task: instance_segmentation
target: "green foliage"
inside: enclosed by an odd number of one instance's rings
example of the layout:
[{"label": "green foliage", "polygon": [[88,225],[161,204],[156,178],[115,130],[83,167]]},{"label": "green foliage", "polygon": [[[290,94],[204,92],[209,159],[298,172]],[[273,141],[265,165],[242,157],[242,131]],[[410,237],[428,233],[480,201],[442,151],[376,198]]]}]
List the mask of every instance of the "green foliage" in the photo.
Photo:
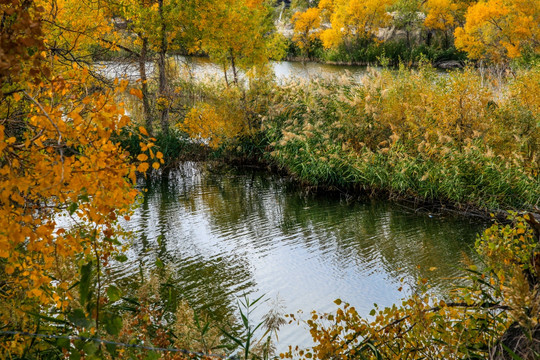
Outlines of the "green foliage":
[{"label": "green foliage", "polygon": [[417,64],[423,61],[427,60],[433,64],[449,60],[466,61],[466,53],[457,50],[453,47],[443,48],[421,44],[413,46],[408,46],[405,40],[389,40],[384,42],[366,41],[365,40],[356,43],[351,49],[347,49],[343,44],[336,49],[331,49],[327,50],[323,53],[319,53],[321,58],[327,61],[351,63],[372,64],[381,64],[380,59],[383,57],[390,59],[389,64],[396,67],[401,63],[406,63]]},{"label": "green foliage", "polygon": [[[160,133],[154,138],[155,142],[154,152],[161,152],[163,156],[163,162],[160,168],[165,169],[174,167],[180,161],[186,159],[194,160],[201,159],[205,159],[208,155],[206,150],[198,145],[190,141],[186,134],[174,128],[167,133]],[[140,135],[137,129],[129,129],[122,132],[116,140],[120,143],[122,148],[126,150],[133,157],[140,153],[141,149],[140,140]]]}]

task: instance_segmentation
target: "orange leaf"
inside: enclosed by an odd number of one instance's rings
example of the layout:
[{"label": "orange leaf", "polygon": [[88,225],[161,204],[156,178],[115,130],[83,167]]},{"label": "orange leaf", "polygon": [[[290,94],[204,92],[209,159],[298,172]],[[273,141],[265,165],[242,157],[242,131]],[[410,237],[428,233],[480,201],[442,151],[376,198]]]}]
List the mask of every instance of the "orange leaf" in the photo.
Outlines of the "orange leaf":
[{"label": "orange leaf", "polygon": [[146,136],[150,136],[149,135],[147,131],[144,127],[140,126],[139,128],[139,132],[144,135]]},{"label": "orange leaf", "polygon": [[140,99],[142,99],[143,95],[141,90],[139,89],[133,88],[131,89],[130,90],[130,94],[135,96]]},{"label": "orange leaf", "polygon": [[149,164],[147,163],[141,163],[140,165],[139,163],[138,170],[140,172],[146,172],[148,170],[149,166]]}]

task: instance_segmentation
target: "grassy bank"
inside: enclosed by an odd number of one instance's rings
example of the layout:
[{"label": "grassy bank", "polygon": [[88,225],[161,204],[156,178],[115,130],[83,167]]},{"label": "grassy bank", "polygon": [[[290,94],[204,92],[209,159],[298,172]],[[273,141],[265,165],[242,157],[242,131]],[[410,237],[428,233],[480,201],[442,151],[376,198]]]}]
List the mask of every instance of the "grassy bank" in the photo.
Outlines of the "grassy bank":
[{"label": "grassy bank", "polygon": [[532,209],[538,205],[540,190],[539,178],[540,120],[540,69],[536,68],[518,71],[503,78],[491,77],[472,69],[445,74],[437,73],[430,66],[415,70],[409,69],[370,71],[360,83],[345,77],[331,81],[321,79],[309,82],[292,81],[282,86],[275,86],[267,80],[254,81],[246,88],[229,87],[217,81],[187,85],[179,84],[185,92],[177,101],[186,116],[178,119],[177,129],[191,136],[191,141],[206,144],[214,158],[233,159],[237,162],[253,159],[278,167],[309,186],[334,187],[354,191],[389,194],[395,197],[450,204],[458,207],[479,209],[486,212],[502,209]]},{"label": "grassy bank", "polygon": [[372,191],[384,190],[396,195],[432,201],[439,201],[491,210],[502,208],[533,208],[538,202],[539,187],[538,176],[538,99],[534,93],[538,86],[538,71],[526,71],[496,88],[472,69],[442,76],[427,68],[417,71],[410,70],[371,72],[360,86],[348,79],[331,82],[293,83],[276,91],[263,126],[272,147],[266,156],[305,182],[315,185],[321,184]]}]

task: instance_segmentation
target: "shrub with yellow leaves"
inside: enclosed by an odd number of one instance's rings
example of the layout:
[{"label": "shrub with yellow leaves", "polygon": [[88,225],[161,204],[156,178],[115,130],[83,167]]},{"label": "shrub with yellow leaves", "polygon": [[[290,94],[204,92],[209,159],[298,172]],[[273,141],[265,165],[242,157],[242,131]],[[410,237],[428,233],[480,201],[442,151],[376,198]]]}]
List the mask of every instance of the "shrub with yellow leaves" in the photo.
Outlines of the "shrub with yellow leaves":
[{"label": "shrub with yellow leaves", "polygon": [[291,348],[280,357],[299,359],[452,359],[475,358],[536,360],[540,350],[540,285],[538,281],[540,273],[539,224],[531,213],[521,217],[514,214],[510,217],[512,224],[495,224],[479,237],[476,247],[486,266],[480,272],[474,265],[467,269],[469,286],[455,289],[444,301],[427,292],[426,279],[419,280],[419,291],[404,299],[401,304],[382,309],[376,308],[372,310],[369,317],[361,317],[354,307],[337,299],[336,304],[341,306],[333,313],[322,313],[312,312],[310,319],[304,321],[291,314],[292,321],[307,324],[315,345],[307,349]]},{"label": "shrub with yellow leaves", "polygon": [[252,121],[252,110],[250,105],[256,105],[256,101],[251,101],[252,104],[248,104],[248,95],[246,91],[237,86],[231,87],[224,87],[222,83],[208,85],[205,90],[208,94],[203,100],[193,104],[183,120],[177,125],[180,130],[185,132],[195,141],[201,144],[207,145],[214,149],[225,143],[235,141],[233,140],[256,130]]}]

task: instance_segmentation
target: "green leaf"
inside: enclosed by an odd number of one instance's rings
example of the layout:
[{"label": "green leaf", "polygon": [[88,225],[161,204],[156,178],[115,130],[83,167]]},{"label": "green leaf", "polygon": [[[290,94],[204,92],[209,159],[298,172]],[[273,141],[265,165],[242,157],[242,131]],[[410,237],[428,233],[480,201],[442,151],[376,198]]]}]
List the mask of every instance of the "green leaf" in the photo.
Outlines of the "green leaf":
[{"label": "green leaf", "polygon": [[83,309],[78,308],[80,309],[75,309],[72,313],[68,314],[68,319],[75,325],[80,327],[87,328],[91,325],[91,321],[87,319]]},{"label": "green leaf", "polygon": [[122,301],[123,300],[137,306],[140,306],[140,304],[137,300],[137,299],[129,297],[122,297]]},{"label": "green leaf", "polygon": [[65,324],[69,324],[68,322],[64,320],[51,317],[47,316],[32,312],[24,312],[28,314],[37,317],[38,319],[42,319],[47,320],[54,323]]},{"label": "green leaf", "polygon": [[72,349],[72,353],[71,351],[69,358],[71,360],[80,360],[81,358],[81,356],[78,349]]},{"label": "green leaf", "polygon": [[158,245],[161,246],[163,242],[164,238],[165,239],[163,235],[159,235],[156,240],[157,240]]},{"label": "green leaf", "polygon": [[78,285],[79,287],[80,281],[76,281],[73,285],[68,288],[68,290],[71,290],[77,287]]},{"label": "green leaf", "polygon": [[371,350],[374,355],[376,356],[377,360],[382,360],[382,357],[380,353],[376,347],[372,343],[368,342],[364,347],[362,350],[367,349]]},{"label": "green leaf", "polygon": [[206,323],[203,328],[201,332],[202,335],[204,336],[209,329],[210,322],[206,322]]},{"label": "green leaf", "polygon": [[87,302],[89,293],[90,293],[91,278],[92,272],[92,261],[81,267],[81,277],[79,285],[80,298],[81,304],[85,304]]},{"label": "green leaf", "polygon": [[253,306],[259,302],[265,295],[266,294],[264,294],[260,296],[249,304],[251,306]]},{"label": "green leaf", "polygon": [[160,269],[164,267],[164,265],[162,261],[160,260],[162,259],[157,258],[155,263],[157,268],[161,268]]},{"label": "green leaf", "polygon": [[122,328],[122,318],[116,315],[110,315],[112,316],[107,316],[105,319],[105,328],[107,332],[111,335],[118,335],[120,331]]},{"label": "green leaf", "polygon": [[107,289],[107,295],[109,299],[111,302],[115,302],[119,300],[120,299],[122,295],[120,290],[115,286],[114,285],[110,285]]},{"label": "green leaf", "polygon": [[244,346],[244,345],[241,340],[235,337],[229,333],[225,330],[221,328],[220,327],[221,332],[227,337],[237,344],[238,345],[243,348]]},{"label": "green leaf", "polygon": [[78,208],[78,203],[74,202],[70,204],[68,208],[68,211],[70,215],[73,215]]},{"label": "green leaf", "polygon": [[513,351],[507,346],[505,344],[501,343],[501,344],[505,350],[512,358],[512,359],[517,360],[524,360]]},{"label": "green leaf", "polygon": [[116,358],[117,356],[117,346],[114,344],[106,343],[105,346],[107,350],[113,358]]},{"label": "green leaf", "polygon": [[240,311],[241,317],[243,321],[244,326],[247,330],[249,327],[249,325],[247,317],[245,316],[241,310]]},{"label": "green leaf", "polygon": [[122,263],[127,261],[128,259],[126,255],[125,254],[121,254],[116,256],[115,255],[115,260],[120,262]]},{"label": "green leaf", "polygon": [[92,341],[88,341],[83,347],[84,352],[88,355],[90,355],[95,354],[98,349],[97,345]]},{"label": "green leaf", "polygon": [[69,349],[70,347],[70,340],[66,338],[60,338],[56,339],[56,346],[62,349]]}]

